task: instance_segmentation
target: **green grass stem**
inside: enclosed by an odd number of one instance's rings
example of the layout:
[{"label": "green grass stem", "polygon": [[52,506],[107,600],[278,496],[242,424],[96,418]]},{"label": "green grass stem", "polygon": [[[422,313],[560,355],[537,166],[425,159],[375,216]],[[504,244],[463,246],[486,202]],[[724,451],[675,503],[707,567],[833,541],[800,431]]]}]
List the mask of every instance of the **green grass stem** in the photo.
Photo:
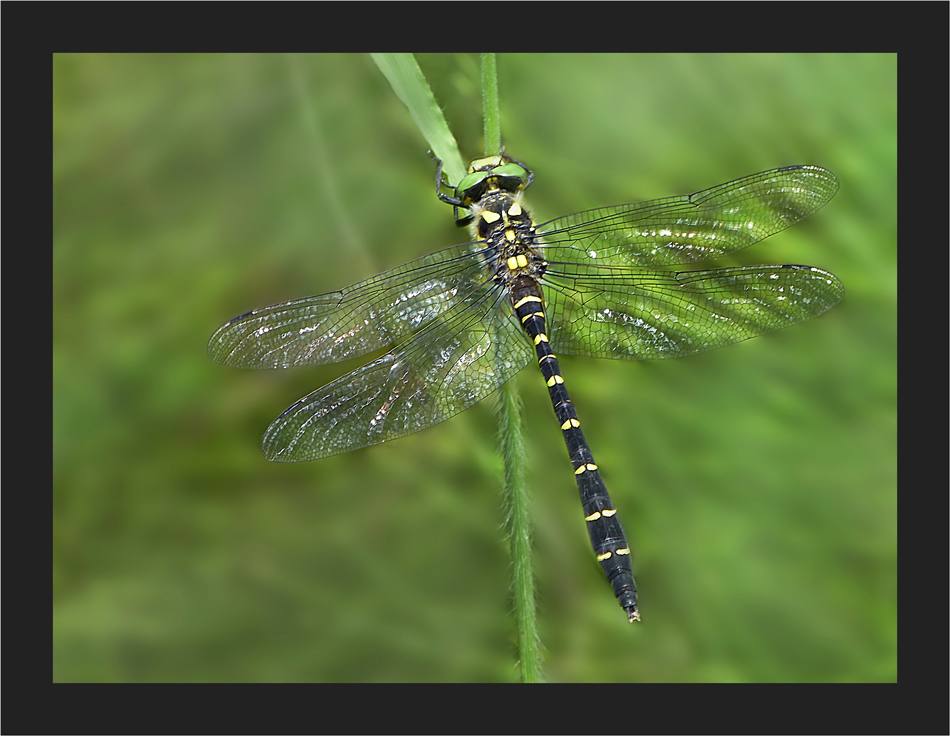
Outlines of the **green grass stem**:
[{"label": "green grass stem", "polygon": [[[506,527],[512,563],[512,598],[517,628],[518,658],[521,682],[540,682],[540,654],[531,553],[531,532],[528,496],[524,481],[524,446],[522,404],[512,381],[500,389],[499,443],[504,465],[504,503],[506,511]],[[404,103],[435,155],[444,161],[444,172],[450,181],[458,182],[467,173],[455,140],[421,70],[411,54],[373,54],[373,59]],[[502,151],[496,60],[494,54],[482,54],[482,81],[485,155],[495,155]]]}]

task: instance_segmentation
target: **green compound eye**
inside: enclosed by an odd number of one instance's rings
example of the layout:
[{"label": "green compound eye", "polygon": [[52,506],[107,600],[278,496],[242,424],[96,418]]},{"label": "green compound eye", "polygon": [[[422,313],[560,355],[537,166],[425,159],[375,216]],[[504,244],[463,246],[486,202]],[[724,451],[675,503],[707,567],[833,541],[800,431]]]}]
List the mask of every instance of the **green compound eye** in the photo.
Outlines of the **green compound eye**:
[{"label": "green compound eye", "polygon": [[514,162],[502,163],[500,157],[493,157],[488,159],[476,160],[470,166],[471,173],[465,176],[456,188],[456,198],[467,204],[477,201],[491,188],[514,192],[526,186],[529,179],[529,172],[522,166]]},{"label": "green compound eye", "polygon": [[456,188],[456,197],[464,202],[469,202],[476,201],[482,197],[487,187],[488,180],[491,175],[489,172],[481,171],[476,171],[465,176],[461,181]]},{"label": "green compound eye", "polygon": [[501,178],[508,180],[515,180],[522,184],[526,183],[528,179],[528,172],[521,165],[514,163],[509,163],[498,167],[493,170],[492,175]]}]

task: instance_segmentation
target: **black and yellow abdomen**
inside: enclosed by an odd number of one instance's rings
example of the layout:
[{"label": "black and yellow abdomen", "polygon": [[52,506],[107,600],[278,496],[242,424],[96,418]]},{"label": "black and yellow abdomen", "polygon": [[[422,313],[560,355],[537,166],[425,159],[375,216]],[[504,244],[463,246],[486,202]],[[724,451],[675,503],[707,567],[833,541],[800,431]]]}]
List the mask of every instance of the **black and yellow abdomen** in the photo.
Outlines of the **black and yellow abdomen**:
[{"label": "black and yellow abdomen", "polygon": [[520,188],[514,192],[492,187],[488,188],[477,202],[471,204],[473,234],[489,245],[486,257],[493,272],[494,280],[506,290],[512,309],[535,350],[540,370],[548,389],[554,411],[568,450],[582,505],[584,517],[594,553],[630,622],[640,620],[629,545],[587,441],[549,341],[541,281],[548,266],[542,257],[534,222],[520,200]]},{"label": "black and yellow abdomen", "polygon": [[563,379],[558,361],[551,348],[546,334],[544,304],[539,286],[535,282],[528,281],[511,292],[512,306],[530,339],[534,342],[540,369],[546,383],[557,420],[560,426],[573,468],[592,546],[596,557],[613,588],[615,594],[631,622],[641,620],[637,608],[636,586],[633,577],[630,548],[614,507],[582,430],[578,416]]}]

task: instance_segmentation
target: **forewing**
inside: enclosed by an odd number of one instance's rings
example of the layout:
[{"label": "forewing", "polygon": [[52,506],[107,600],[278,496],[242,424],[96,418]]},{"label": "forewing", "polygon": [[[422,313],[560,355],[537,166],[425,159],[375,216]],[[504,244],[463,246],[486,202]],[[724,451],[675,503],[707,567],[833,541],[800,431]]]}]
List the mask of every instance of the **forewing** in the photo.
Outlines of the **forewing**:
[{"label": "forewing", "polygon": [[544,279],[550,326],[549,337],[554,352],[594,357],[639,360],[686,356],[710,350],[800,323],[827,311],[844,297],[844,287],[834,275],[818,268],[788,265],[767,265],[678,272],[619,268],[565,266],[549,270]]},{"label": "forewing", "polygon": [[486,280],[480,245],[466,244],[441,250],[341,290],[253,310],[222,325],[209,340],[208,351],[211,358],[222,365],[245,368],[281,368],[337,362],[396,345],[467,297]]},{"label": "forewing", "polygon": [[544,241],[540,251],[548,261],[592,262],[618,266],[664,266],[692,264],[739,251],[806,218],[826,204],[838,190],[838,181],[832,172],[817,166],[796,166],[761,172],[688,195],[620,205],[579,212],[552,220],[537,228]]},{"label": "forewing", "polygon": [[286,462],[313,460],[384,442],[425,429],[458,414],[498,388],[530,362],[535,354],[508,305],[504,291],[491,282],[483,285],[398,348],[306,396],[279,416],[264,433],[263,450],[268,460]]}]

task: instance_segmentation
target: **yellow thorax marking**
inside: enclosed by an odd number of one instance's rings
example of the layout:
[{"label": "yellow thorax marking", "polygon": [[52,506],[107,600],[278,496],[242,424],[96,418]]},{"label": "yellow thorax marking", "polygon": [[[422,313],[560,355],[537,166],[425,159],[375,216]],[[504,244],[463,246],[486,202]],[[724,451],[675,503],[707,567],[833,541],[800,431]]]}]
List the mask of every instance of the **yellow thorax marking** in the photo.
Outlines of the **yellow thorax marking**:
[{"label": "yellow thorax marking", "polygon": [[524,254],[518,254],[518,255],[509,257],[506,262],[509,270],[515,270],[519,268],[525,268],[528,264],[528,260]]},{"label": "yellow thorax marking", "polygon": [[488,223],[490,224],[498,221],[501,217],[500,215],[490,210],[486,210],[481,213],[482,218]]}]

